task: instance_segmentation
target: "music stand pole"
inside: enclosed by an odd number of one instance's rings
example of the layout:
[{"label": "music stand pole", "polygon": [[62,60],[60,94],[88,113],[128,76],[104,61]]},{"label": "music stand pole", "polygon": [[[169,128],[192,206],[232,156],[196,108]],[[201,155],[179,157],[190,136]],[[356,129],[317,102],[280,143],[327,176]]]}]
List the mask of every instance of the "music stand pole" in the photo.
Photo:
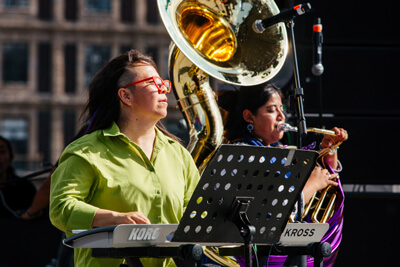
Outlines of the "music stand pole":
[{"label": "music stand pole", "polygon": [[253,267],[252,256],[252,244],[253,238],[256,232],[255,228],[250,222],[247,215],[247,211],[251,202],[254,199],[250,197],[236,197],[236,198],[231,211],[232,216],[230,219],[237,227],[244,241],[245,255],[245,267]]}]

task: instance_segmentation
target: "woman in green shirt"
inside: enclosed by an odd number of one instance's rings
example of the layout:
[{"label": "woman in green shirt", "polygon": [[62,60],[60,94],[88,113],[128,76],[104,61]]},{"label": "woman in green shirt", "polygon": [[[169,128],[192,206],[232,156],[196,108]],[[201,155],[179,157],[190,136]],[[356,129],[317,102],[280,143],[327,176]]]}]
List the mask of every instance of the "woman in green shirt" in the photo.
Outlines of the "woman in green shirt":
[{"label": "woman in green shirt", "polygon": [[[89,124],[87,134],[68,145],[60,157],[59,166],[51,178],[50,209],[50,219],[55,226],[66,233],[68,237],[72,235],[72,230],[122,224],[177,224],[180,220],[199,179],[198,170],[189,152],[170,134],[162,126],[159,121],[167,115],[167,94],[171,89],[171,82],[160,79],[154,60],[134,50],[132,50],[113,59],[96,74],[89,86],[89,98],[85,110],[88,115]],[[91,256],[91,249],[75,249],[75,266],[119,266],[124,260],[114,259],[95,258]],[[162,266],[173,265],[172,259],[142,259],[142,263],[147,266]]]}]

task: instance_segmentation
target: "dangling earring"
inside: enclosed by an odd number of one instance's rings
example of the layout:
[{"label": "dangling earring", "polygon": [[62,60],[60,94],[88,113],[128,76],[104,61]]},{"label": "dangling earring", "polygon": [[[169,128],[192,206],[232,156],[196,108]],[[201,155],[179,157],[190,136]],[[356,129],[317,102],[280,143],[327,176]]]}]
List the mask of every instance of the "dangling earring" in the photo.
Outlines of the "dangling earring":
[{"label": "dangling earring", "polygon": [[250,122],[247,126],[247,130],[248,130],[250,134],[254,128],[253,124],[251,123]]}]

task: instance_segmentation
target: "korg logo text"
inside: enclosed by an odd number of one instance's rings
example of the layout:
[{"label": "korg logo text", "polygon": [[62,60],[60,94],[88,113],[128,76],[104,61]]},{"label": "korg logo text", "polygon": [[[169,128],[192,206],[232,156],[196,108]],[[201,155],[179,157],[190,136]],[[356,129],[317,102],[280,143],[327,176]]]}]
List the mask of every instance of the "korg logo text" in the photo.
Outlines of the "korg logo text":
[{"label": "korg logo text", "polygon": [[129,236],[128,240],[131,241],[154,240],[155,240],[159,237],[161,228],[133,228]]}]

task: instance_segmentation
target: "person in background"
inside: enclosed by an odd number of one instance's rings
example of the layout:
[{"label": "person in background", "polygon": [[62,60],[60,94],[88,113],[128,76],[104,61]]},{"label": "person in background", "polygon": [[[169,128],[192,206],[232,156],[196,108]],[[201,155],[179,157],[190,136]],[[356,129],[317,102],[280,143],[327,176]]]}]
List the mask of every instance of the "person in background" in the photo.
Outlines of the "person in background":
[{"label": "person in background", "polygon": [[[58,166],[58,160],[47,177],[38,189],[29,208],[20,215],[21,219],[26,220],[32,220],[41,216],[44,210],[48,208],[49,204],[50,191],[51,177],[52,174]],[[86,123],[84,126],[80,128],[77,134],[73,137],[71,142],[79,138],[85,134],[87,127]]]},{"label": "person in background", "polygon": [[[279,123],[285,122],[285,117],[283,107],[283,96],[279,88],[270,83],[246,87],[242,87],[238,90],[229,90],[218,93],[218,103],[222,110],[224,117],[224,127],[225,131],[224,136],[228,143],[246,145],[284,147],[280,142],[285,133],[278,127]],[[314,169],[304,187],[302,193],[302,202],[307,203],[313,197],[314,193],[323,189],[330,185],[339,187],[339,196],[335,208],[335,214],[329,222],[331,228],[322,240],[330,243],[333,250],[332,257],[324,259],[324,266],[332,266],[334,261],[341,238],[342,221],[343,203],[344,197],[340,182],[338,175],[342,168],[338,158],[337,149],[331,149],[329,153],[324,157],[322,167],[318,166]],[[345,129],[335,127],[331,130],[335,132],[335,136],[325,135],[320,144],[320,149],[329,149],[335,145],[348,139],[348,135]],[[282,266],[285,260],[286,256],[271,256],[268,261],[268,266]],[[308,263],[311,267],[313,258],[308,258]]]},{"label": "person in background", "polygon": [[27,179],[22,179],[16,175],[12,163],[14,155],[11,142],[0,135],[0,216],[14,217],[19,218],[21,211],[28,208],[36,192],[35,186]]},{"label": "person in background", "polygon": [[[171,89],[171,83],[160,78],[154,60],[135,49],[114,58],[95,75],[89,87],[89,98],[85,110],[89,124],[86,134],[66,147],[60,158],[58,167],[51,177],[50,202],[50,218],[53,224],[69,237],[74,229],[88,229],[110,225],[127,224],[178,224],[198,183],[199,175],[197,168],[190,154],[173,135],[166,131],[159,121],[167,116],[167,94]],[[92,257],[91,249],[81,248],[74,250],[75,266],[121,266],[123,259],[99,258]],[[172,259],[147,259],[141,259],[143,266],[163,266],[174,265]]]},{"label": "person in background", "polygon": [[32,201],[30,206],[22,213],[21,212],[20,218],[24,220],[32,220],[39,217],[43,215],[43,210],[45,210],[49,205],[50,182],[51,175],[54,171],[56,169],[56,165],[50,172],[49,176],[46,178],[38,189]]}]

